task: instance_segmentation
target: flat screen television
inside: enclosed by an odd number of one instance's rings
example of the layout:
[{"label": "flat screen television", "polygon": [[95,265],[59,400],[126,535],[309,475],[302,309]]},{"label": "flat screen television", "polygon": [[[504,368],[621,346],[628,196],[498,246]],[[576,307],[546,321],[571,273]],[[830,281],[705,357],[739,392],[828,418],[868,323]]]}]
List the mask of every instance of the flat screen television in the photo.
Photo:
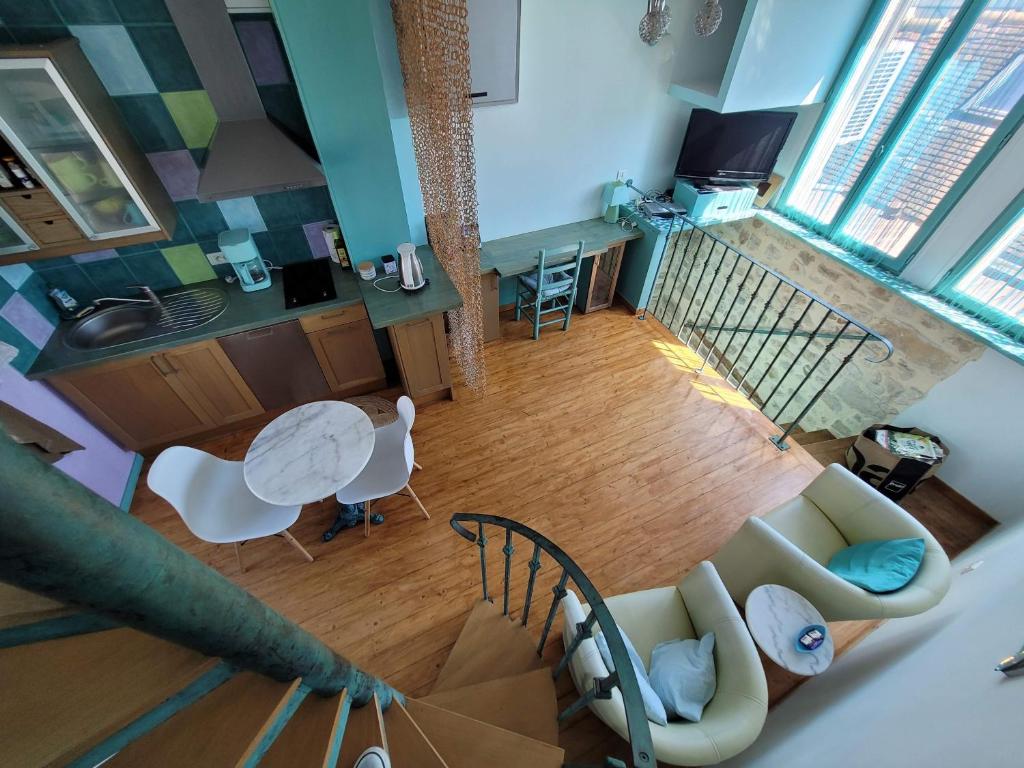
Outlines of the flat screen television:
[{"label": "flat screen television", "polygon": [[753,111],[723,114],[705,109],[693,109],[675,171],[675,176],[701,183],[731,184],[767,181],[797,115],[793,112]]}]

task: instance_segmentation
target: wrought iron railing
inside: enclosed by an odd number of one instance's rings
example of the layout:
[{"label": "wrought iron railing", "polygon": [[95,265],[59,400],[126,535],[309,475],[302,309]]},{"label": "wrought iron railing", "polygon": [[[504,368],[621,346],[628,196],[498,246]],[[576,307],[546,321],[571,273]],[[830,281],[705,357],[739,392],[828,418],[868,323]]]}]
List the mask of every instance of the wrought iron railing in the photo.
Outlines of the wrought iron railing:
[{"label": "wrought iron railing", "polygon": [[[699,357],[698,373],[710,365],[784,431],[770,439],[783,451],[788,447],[785,441],[859,353],[865,362],[882,363],[892,357],[893,345],[887,338],[770,267],[731,246],[684,215],[675,213],[672,217],[651,297],[641,316],[651,313]],[[881,356],[871,357],[862,349],[873,344]]]},{"label": "wrought iron railing", "polygon": [[[538,655],[542,654],[561,600],[567,593],[567,585],[571,579],[589,609],[586,619],[577,625],[574,641],[568,647],[553,671],[556,680],[566,669],[583,641],[592,637],[595,623],[605,635],[615,668],[607,677],[594,680],[593,686],[559,714],[560,723],[569,718],[597,699],[611,699],[613,689],[619,688],[625,708],[633,768],[652,768],[656,765],[649,725],[633,668],[617,626],[595,586],[574,561],[560,548],[540,533],[514,520],[486,514],[458,513],[452,516],[450,524],[459,535],[476,544],[479,550],[483,598],[489,601],[486,526],[495,526],[504,530],[502,610],[505,616],[510,616],[510,592],[515,545],[514,534],[524,538],[533,544],[532,555],[527,564],[529,572],[520,622],[524,627],[528,624],[538,573],[542,567],[542,552],[551,558],[560,570],[537,648]],[[619,760],[608,757],[604,766],[627,766]],[[466,528],[463,523],[476,524],[476,533]]]}]

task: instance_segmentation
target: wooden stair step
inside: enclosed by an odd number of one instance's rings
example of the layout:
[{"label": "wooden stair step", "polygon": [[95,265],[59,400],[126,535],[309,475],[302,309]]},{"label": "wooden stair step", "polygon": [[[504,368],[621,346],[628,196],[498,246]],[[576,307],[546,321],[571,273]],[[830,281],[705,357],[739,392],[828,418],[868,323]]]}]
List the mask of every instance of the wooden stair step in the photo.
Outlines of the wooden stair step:
[{"label": "wooden stair step", "polygon": [[24,625],[75,614],[78,611],[59,602],[5,583],[0,583],[0,629]]},{"label": "wooden stair step", "polygon": [[544,665],[536,652],[536,643],[526,629],[507,618],[495,604],[481,600],[473,608],[435,683],[432,693],[463,687],[539,669]]},{"label": "wooden stair step", "polygon": [[121,628],[12,647],[0,651],[0,676],[5,694],[0,698],[0,717],[5,733],[0,747],[0,765],[30,768],[37,766],[62,765],[70,762],[193,682],[218,664],[218,660],[128,628]]},{"label": "wooden stair step", "polygon": [[831,440],[837,439],[835,435],[828,429],[820,429],[809,432],[794,432],[790,435],[795,442],[805,446],[812,444],[819,443]]},{"label": "wooden stair step", "polygon": [[501,766],[505,768],[562,768],[565,751],[559,747],[512,732],[469,717],[434,706],[423,701],[409,700],[407,710],[420,729],[450,768],[479,768],[483,766]]},{"label": "wooden stair step", "polygon": [[344,727],[343,716],[346,709],[346,695],[344,691],[334,696],[326,698],[312,693],[307,696],[259,762],[260,768],[324,768],[328,763],[333,744],[340,735],[336,732]]},{"label": "wooden stair step", "polygon": [[824,466],[833,463],[838,463],[845,466],[845,454],[847,449],[856,440],[855,436],[834,439],[809,445],[804,447],[807,452]]},{"label": "wooden stair step", "polygon": [[300,679],[286,684],[252,672],[242,672],[129,745],[104,764],[104,768],[177,768],[184,765],[193,768],[240,768],[254,756],[264,737],[277,720],[300,685]]},{"label": "wooden stair step", "polygon": [[393,768],[449,768],[447,764],[406,710],[396,701],[384,714],[384,721],[389,747],[389,757]]},{"label": "wooden stair step", "polygon": [[388,751],[388,741],[378,698],[375,693],[372,700],[360,708],[353,707],[350,711],[343,736],[339,759],[336,765],[348,767],[354,765],[359,756],[370,746],[379,746]]},{"label": "wooden stair step", "polygon": [[558,745],[557,698],[556,688],[549,668],[545,667],[530,672],[430,694],[420,701],[553,745]]}]

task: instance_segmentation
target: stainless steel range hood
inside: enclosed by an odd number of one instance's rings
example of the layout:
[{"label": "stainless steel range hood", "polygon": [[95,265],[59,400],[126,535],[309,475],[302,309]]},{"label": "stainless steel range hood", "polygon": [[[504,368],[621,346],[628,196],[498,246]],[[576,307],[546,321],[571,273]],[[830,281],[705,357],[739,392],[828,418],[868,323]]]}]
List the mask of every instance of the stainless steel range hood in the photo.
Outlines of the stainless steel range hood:
[{"label": "stainless steel range hood", "polygon": [[219,120],[199,179],[198,199],[205,202],[271,192],[326,185],[326,181],[319,164],[268,119],[242,49],[223,0],[166,0],[170,12],[214,107]]}]

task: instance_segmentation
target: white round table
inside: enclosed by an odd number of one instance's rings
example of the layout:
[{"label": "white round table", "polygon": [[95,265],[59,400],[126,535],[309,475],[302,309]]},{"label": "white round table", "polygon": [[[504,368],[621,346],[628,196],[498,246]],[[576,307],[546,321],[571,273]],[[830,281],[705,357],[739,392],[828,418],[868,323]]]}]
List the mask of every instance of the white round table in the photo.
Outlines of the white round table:
[{"label": "white round table", "polygon": [[813,652],[801,652],[795,648],[800,631],[810,625],[826,626],[826,622],[818,610],[804,597],[792,590],[780,585],[769,584],[757,587],[748,596],[745,607],[745,617],[753,639],[769,658],[783,668],[800,675],[809,676],[820,674],[830,666],[834,655],[834,644],[831,632],[826,632],[825,641]]},{"label": "white round table", "polygon": [[284,506],[299,505],[317,502],[332,496],[356,477],[368,462],[374,446],[374,428],[366,414],[356,406],[338,401],[325,401],[306,404],[286,412],[265,426],[257,436],[246,453],[243,468],[245,482],[256,496],[268,503]]}]

